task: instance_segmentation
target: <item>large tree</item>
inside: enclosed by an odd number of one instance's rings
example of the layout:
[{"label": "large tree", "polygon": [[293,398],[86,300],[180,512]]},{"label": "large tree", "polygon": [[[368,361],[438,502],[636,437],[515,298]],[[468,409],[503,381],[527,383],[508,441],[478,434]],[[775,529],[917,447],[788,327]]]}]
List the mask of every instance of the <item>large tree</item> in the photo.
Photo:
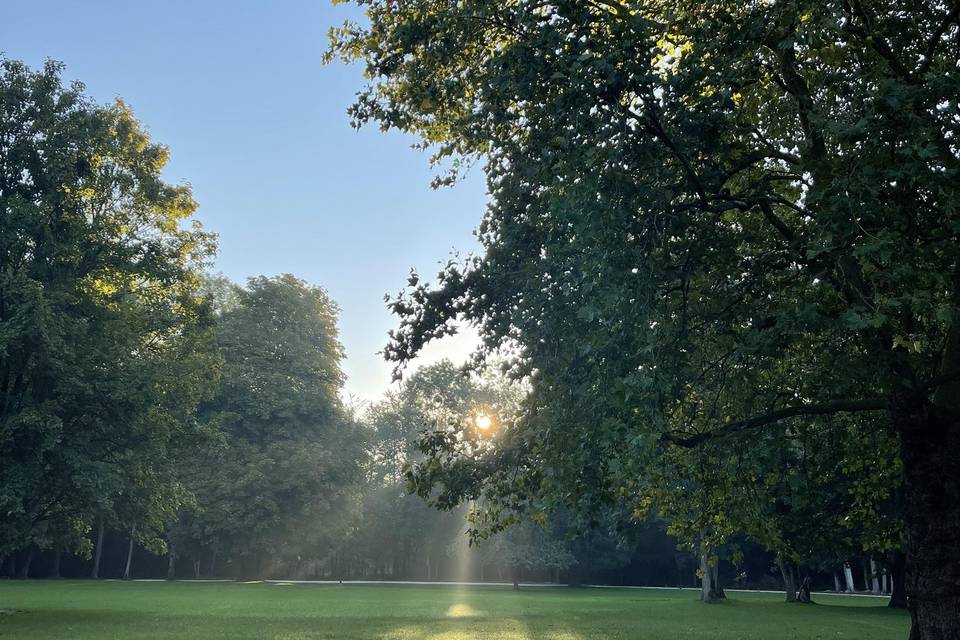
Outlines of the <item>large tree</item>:
[{"label": "large tree", "polygon": [[257,575],[267,570],[264,560],[283,561],[308,553],[326,552],[344,532],[366,445],[364,434],[347,414],[338,396],[344,379],[340,366],[344,353],[337,334],[337,306],[324,290],[288,275],[251,278],[244,289],[216,280],[207,283],[217,300],[226,301],[217,318],[217,341],[224,364],[220,386],[215,396],[199,408],[200,419],[217,431],[209,445],[194,452],[184,473],[197,497],[197,509],[186,517],[176,534],[182,548],[189,542],[228,561],[236,561],[242,574]]},{"label": "large tree", "polygon": [[[446,269],[434,287],[417,283],[393,304],[402,321],[386,353],[398,362],[411,359],[427,341],[453,331],[456,318],[477,324],[489,351],[508,341],[518,345],[517,372],[530,374],[533,390],[527,417],[510,440],[523,443],[510,465],[528,472],[517,493],[547,492],[582,507],[607,494],[630,491],[673,447],[694,448],[709,442],[748,442],[758,433],[787,435],[795,422],[816,415],[832,426],[842,414],[869,412],[899,441],[908,534],[908,588],[915,640],[960,637],[960,341],[960,151],[957,147],[960,43],[959,4],[939,0],[721,1],[568,1],[462,2],[360,0],[370,23],[333,30],[331,56],[364,60],[369,83],[352,109],[354,119],[415,133],[436,150],[435,160],[455,159],[444,181],[454,181],[464,158],[483,160],[492,199],[479,231],[484,254]],[[482,488],[504,493],[509,476],[487,464]]]},{"label": "large tree", "polygon": [[181,452],[198,434],[192,411],[216,381],[217,360],[212,348],[208,305],[200,292],[200,270],[213,252],[213,238],[190,220],[196,207],[188,187],[167,184],[160,177],[169,152],[149,139],[124,103],[100,106],[84,96],[82,85],[62,85],[59,64],[51,62],[35,72],[17,61],[0,62],[0,555],[34,543],[85,550],[84,535],[97,515],[112,517],[121,503],[125,526],[139,525],[142,539],[153,539],[185,494],[171,473]]}]

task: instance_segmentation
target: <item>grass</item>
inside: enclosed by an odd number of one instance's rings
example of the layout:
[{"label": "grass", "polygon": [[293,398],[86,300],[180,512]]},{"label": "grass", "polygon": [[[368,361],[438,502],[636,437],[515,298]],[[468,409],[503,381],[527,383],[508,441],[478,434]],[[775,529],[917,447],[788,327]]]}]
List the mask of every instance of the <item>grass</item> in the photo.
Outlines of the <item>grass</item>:
[{"label": "grass", "polygon": [[699,604],[695,590],[666,590],[527,588],[515,593],[509,587],[476,587],[384,585],[302,585],[280,584],[59,581],[1,581],[0,586],[0,638],[59,639],[246,639],[305,640],[322,638],[404,640],[423,639],[446,640],[485,639],[524,640],[663,639],[755,640],[782,639],[842,639],[901,640],[908,636],[908,616],[902,612],[887,609],[882,599],[820,595],[818,605],[785,604],[776,594],[732,593],[727,602],[713,605]]}]

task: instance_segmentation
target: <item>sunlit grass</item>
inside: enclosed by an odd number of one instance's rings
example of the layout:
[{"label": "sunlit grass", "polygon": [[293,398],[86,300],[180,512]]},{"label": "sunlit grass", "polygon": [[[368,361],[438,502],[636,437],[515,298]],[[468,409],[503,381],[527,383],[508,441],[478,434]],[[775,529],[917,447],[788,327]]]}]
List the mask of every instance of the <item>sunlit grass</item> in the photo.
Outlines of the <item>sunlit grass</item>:
[{"label": "sunlit grass", "polygon": [[693,640],[842,639],[901,640],[908,636],[908,618],[903,612],[888,610],[881,599],[821,596],[817,605],[785,604],[774,594],[732,594],[728,602],[716,605],[701,605],[694,590],[650,590],[549,588],[514,591],[508,587],[463,587],[384,585],[318,585],[259,583],[195,583],[59,581],[1,581],[0,588],[0,638],[63,639],[234,639],[314,640],[318,639],[439,640],[517,640],[668,639]]}]

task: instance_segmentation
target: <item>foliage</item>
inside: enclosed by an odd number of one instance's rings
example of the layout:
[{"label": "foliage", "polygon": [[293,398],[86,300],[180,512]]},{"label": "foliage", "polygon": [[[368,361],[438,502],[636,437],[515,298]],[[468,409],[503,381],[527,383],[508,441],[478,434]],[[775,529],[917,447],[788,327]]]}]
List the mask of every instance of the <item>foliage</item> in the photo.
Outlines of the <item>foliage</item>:
[{"label": "foliage", "polygon": [[[484,254],[448,266],[434,286],[412,278],[410,290],[392,302],[400,322],[386,353],[399,364],[411,360],[428,341],[454,331],[459,319],[479,327],[487,353],[515,343],[514,374],[530,377],[533,389],[528,408],[501,452],[453,476],[429,476],[451,488],[451,499],[469,499],[483,492],[494,506],[525,508],[538,497],[585,511],[644,494],[651,477],[670,485],[685,481],[668,473],[688,449],[716,440],[722,456],[739,444],[767,446],[766,433],[785,437],[803,421],[842,431],[846,423],[838,415],[860,413],[900,444],[912,568],[927,635],[949,627],[957,596],[955,527],[960,525],[960,479],[960,440],[960,198],[958,9],[948,3],[856,2],[560,2],[468,0],[451,5],[420,1],[358,0],[370,22],[332,30],[329,57],[363,62],[369,83],[350,110],[356,125],[370,122],[418,135],[438,163],[454,160],[442,183],[455,181],[464,159],[484,163],[491,200],[478,232]],[[700,508],[722,519],[708,538],[745,525],[747,515],[712,506],[714,486],[702,486]],[[452,444],[438,441],[431,458],[447,463]],[[872,495],[866,484],[854,492],[878,504],[890,488]],[[709,464],[711,453],[692,453]]]},{"label": "foliage", "polygon": [[201,435],[191,412],[216,381],[217,359],[212,351],[209,309],[200,292],[200,270],[214,249],[213,237],[189,221],[196,207],[188,187],[166,184],[160,176],[168,157],[168,149],[151,142],[125,103],[98,106],[83,95],[83,85],[62,86],[60,64],[49,62],[37,72],[14,60],[0,62],[0,343],[0,555],[34,543],[86,550],[83,536],[96,512],[141,525],[141,539],[152,543],[185,497],[173,471],[181,453]]},{"label": "foliage", "polygon": [[[347,531],[354,508],[354,491],[364,457],[365,436],[359,426],[346,416],[338,396],[344,378],[339,365],[344,355],[336,331],[337,307],[324,290],[285,274],[274,278],[252,277],[245,288],[231,288],[228,283],[212,283],[228,293],[217,298],[234,302],[221,306],[217,319],[217,343],[224,363],[221,384],[214,398],[200,406],[199,419],[216,427],[218,437],[207,447],[197,450],[183,471],[197,497],[198,508],[178,529],[179,542],[217,550],[228,560],[295,557],[302,553],[328,549]],[[243,571],[258,574],[259,565]]]}]

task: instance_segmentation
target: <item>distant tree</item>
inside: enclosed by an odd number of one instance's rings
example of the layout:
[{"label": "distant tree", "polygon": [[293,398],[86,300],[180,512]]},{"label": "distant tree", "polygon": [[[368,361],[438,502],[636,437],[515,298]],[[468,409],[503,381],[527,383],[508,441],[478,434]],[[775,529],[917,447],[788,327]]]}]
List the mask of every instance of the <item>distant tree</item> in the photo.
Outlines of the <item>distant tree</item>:
[{"label": "distant tree", "polygon": [[338,394],[344,381],[340,365],[344,353],[337,337],[337,307],[324,290],[285,274],[274,278],[252,278],[244,289],[221,286],[236,301],[221,306],[217,320],[217,341],[224,364],[220,387],[215,397],[199,408],[199,419],[217,430],[210,445],[196,451],[185,467],[184,476],[197,498],[197,509],[174,530],[175,537],[183,539],[179,546],[214,549],[223,561],[236,561],[245,575],[260,575],[266,560],[277,560],[328,547],[343,533],[341,515],[349,513],[365,447],[365,435],[343,410]]},{"label": "distant tree", "polygon": [[214,250],[214,238],[189,221],[196,207],[188,187],[166,184],[160,176],[168,157],[168,149],[151,142],[125,103],[99,106],[83,95],[83,85],[62,86],[60,65],[51,61],[36,72],[13,60],[0,61],[0,378],[0,556],[33,543],[84,553],[91,548],[83,536],[97,518],[113,518],[119,500],[129,505],[127,526],[138,525],[143,536],[162,528],[184,495],[169,473],[198,433],[192,411],[215,385],[218,361],[212,349],[209,308],[200,292],[200,271]]},{"label": "distant tree", "polygon": [[[484,163],[491,199],[480,227],[483,255],[446,268],[435,287],[413,280],[410,293],[393,302],[402,323],[386,353],[397,362],[409,361],[431,339],[453,332],[459,319],[479,327],[487,352],[515,343],[516,373],[532,376],[531,410],[511,438],[512,452],[470,467],[474,482],[456,484],[450,498],[476,493],[480,484],[495,505],[546,496],[582,510],[634,488],[676,448],[749,445],[761,433],[787,437],[792,424],[815,416],[839,428],[841,414],[872,414],[897,442],[903,477],[909,593],[915,640],[960,637],[960,561],[960,291],[960,127],[956,97],[960,92],[958,7],[946,2],[558,2],[470,0],[455,4],[361,0],[369,22],[333,30],[330,55],[364,63],[369,84],[350,111],[357,125],[370,121],[418,135],[439,164],[454,158],[452,173],[437,180],[450,183],[473,159]],[[432,451],[438,463],[457,443],[449,438]]]}]

